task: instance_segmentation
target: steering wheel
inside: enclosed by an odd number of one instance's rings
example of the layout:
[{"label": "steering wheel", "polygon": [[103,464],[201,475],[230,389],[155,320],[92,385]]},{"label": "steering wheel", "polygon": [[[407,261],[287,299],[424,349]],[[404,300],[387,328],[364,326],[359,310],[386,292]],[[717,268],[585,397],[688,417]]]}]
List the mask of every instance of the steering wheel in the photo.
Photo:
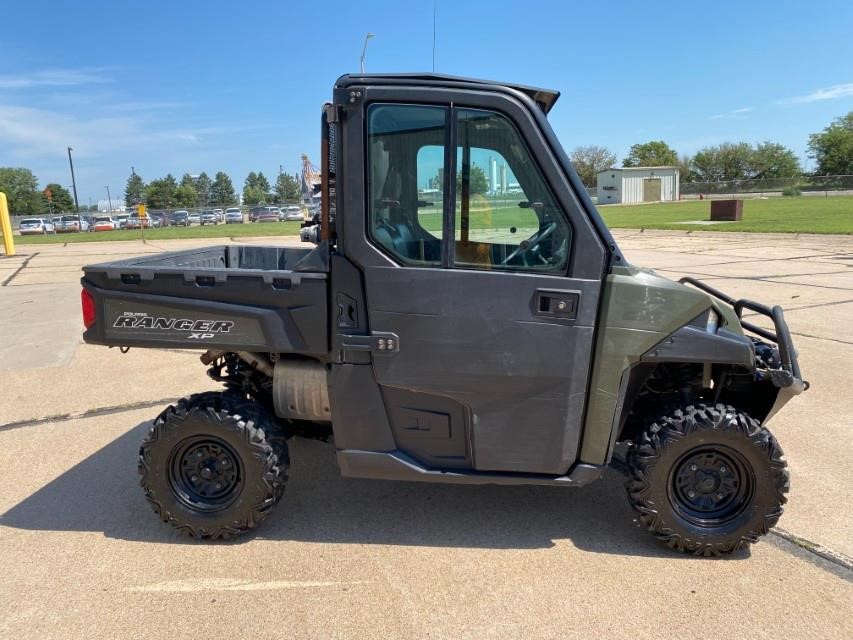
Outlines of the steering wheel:
[{"label": "steering wheel", "polygon": [[503,266],[508,265],[517,258],[525,256],[533,251],[540,245],[542,241],[549,237],[557,227],[557,222],[551,222],[544,228],[539,230],[529,238],[521,243],[515,251],[514,251],[501,262]]}]

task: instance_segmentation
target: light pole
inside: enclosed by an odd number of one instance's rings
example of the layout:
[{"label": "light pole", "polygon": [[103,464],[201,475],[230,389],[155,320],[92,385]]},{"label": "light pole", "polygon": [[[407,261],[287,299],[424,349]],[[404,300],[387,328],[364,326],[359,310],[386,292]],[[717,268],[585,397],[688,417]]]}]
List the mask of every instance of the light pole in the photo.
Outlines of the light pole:
[{"label": "light pole", "polygon": [[376,35],[372,33],[367,33],[365,37],[362,53],[360,59],[360,67],[362,75],[365,71],[364,67],[364,63],[368,41]]},{"label": "light pole", "polygon": [[107,192],[108,198],[109,210],[110,216],[112,212],[112,209],[111,198],[110,191],[108,184],[105,188]]},{"label": "light pole", "polygon": [[67,148],[70,167],[72,180],[72,186],[74,198],[75,206],[75,212],[79,214],[79,208],[77,192],[76,187],[76,182],[74,172],[73,162],[71,153],[73,148],[69,146]]}]

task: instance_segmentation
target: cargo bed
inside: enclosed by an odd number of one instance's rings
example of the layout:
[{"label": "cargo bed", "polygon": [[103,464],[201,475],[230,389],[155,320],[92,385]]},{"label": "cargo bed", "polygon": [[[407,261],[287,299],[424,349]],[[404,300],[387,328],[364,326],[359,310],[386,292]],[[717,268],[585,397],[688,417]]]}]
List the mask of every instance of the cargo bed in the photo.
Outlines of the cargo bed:
[{"label": "cargo bed", "polygon": [[112,346],[236,350],[294,353],[319,356],[328,354],[327,321],[327,281],[328,261],[320,248],[223,245],[84,266],[84,299],[90,296],[94,322],[84,333],[85,342]]}]

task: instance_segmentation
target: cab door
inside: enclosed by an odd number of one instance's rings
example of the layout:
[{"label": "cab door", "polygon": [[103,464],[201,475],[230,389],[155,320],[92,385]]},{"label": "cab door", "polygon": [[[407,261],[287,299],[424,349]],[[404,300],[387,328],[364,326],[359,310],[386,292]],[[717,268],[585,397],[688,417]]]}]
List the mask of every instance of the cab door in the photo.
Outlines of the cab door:
[{"label": "cab door", "polygon": [[428,467],[550,474],[564,474],[576,459],[585,404],[606,251],[575,198],[528,105],[512,97],[472,95],[460,90],[443,100],[436,98],[407,100],[406,91],[386,89],[365,92],[363,114],[366,224],[359,235],[348,222],[345,242],[363,273],[369,329],[375,339],[371,361],[397,447]]}]

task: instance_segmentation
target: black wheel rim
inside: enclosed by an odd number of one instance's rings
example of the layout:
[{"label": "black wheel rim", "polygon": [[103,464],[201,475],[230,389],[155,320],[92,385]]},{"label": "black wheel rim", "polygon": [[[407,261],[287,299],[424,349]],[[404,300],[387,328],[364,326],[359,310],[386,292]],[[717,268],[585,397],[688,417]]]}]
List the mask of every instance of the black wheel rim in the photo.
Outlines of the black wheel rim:
[{"label": "black wheel rim", "polygon": [[755,478],[751,467],[737,451],[727,447],[716,446],[693,449],[682,456],[674,466],[670,478],[668,493],[673,508],[683,517],[694,525],[711,528],[726,524],[741,515],[751,502],[754,494]]},{"label": "black wheel rim", "polygon": [[169,482],[172,490],[182,503],[195,510],[206,512],[220,511],[231,505],[239,496],[243,486],[243,472],[240,458],[228,444],[219,438],[208,436],[202,436],[187,439],[178,444],[173,453],[169,470]]}]

